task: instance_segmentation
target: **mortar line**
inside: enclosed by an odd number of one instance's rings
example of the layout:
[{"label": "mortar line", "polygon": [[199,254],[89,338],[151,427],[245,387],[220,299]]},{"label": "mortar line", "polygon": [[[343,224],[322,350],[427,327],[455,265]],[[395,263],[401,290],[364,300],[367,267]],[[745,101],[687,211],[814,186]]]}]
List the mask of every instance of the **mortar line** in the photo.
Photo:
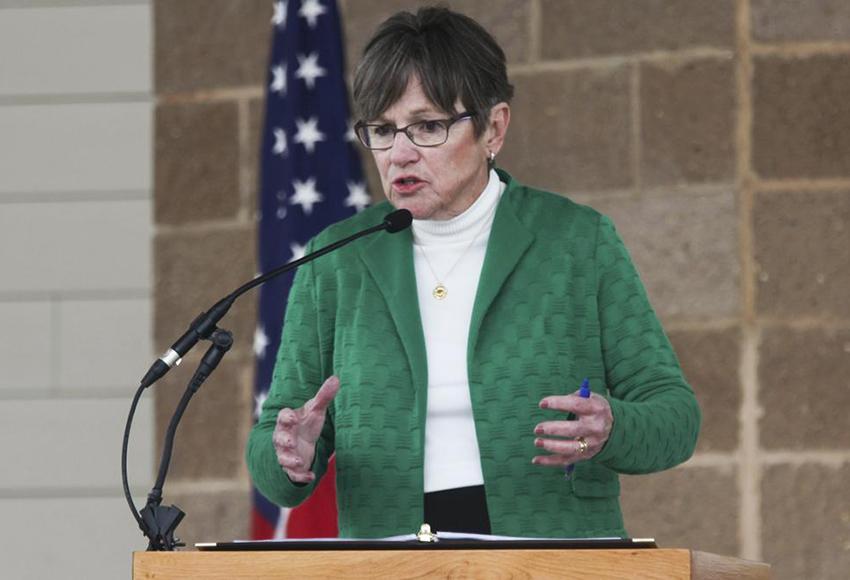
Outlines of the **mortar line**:
[{"label": "mortar line", "polygon": [[621,55],[599,56],[568,58],[561,60],[540,60],[536,62],[527,64],[513,64],[508,66],[508,71],[511,75],[531,74],[545,72],[564,72],[594,68],[620,68],[635,62],[642,62],[658,64],[683,65],[690,62],[704,60],[732,60],[735,55],[733,51],[726,49],[695,48],[676,51],[659,51]]},{"label": "mortar line", "polygon": [[844,41],[828,41],[798,42],[776,43],[752,43],[751,48],[751,53],[755,56],[773,56],[793,58],[802,58],[825,55],[830,56],[847,56],[850,51],[850,42]]},{"label": "mortar line", "polygon": [[737,452],[698,452],[693,457],[679,467],[679,469],[714,467],[725,467],[736,468],[738,464]]},{"label": "mortar line", "polygon": [[156,231],[156,235],[173,234],[194,234],[211,233],[233,231],[243,231],[253,224],[241,222],[237,217],[228,219],[220,219],[181,224],[157,224]]},{"label": "mortar line", "polygon": [[760,506],[761,500],[760,487],[762,467],[760,461],[758,423],[760,413],[757,378],[758,362],[758,347],[760,340],[760,332],[747,324],[743,332],[740,379],[742,386],[742,399],[739,413],[740,427],[740,444],[738,478],[738,484],[740,496],[739,533],[741,542],[740,554],[744,559],[761,560],[762,551]]},{"label": "mortar line", "polygon": [[632,155],[631,154],[633,186],[639,193],[643,187],[641,172],[642,153],[641,138],[642,125],[640,92],[641,88],[640,63],[636,62],[631,65],[630,77],[631,109],[632,120],[631,125]]},{"label": "mortar line", "polygon": [[227,88],[189,91],[165,94],[158,94],[156,98],[157,105],[167,105],[201,103],[213,103],[264,98],[265,90],[265,83],[252,86],[247,86],[236,88]]},{"label": "mortar line", "polygon": [[757,180],[753,187],[760,193],[766,193],[801,192],[810,193],[833,192],[837,190],[850,190],[850,179],[788,179],[784,180]]},{"label": "mortar line", "polygon": [[823,466],[834,467],[840,467],[846,464],[850,464],[850,450],[835,450],[825,451],[821,450],[815,451],[807,450],[804,454],[797,450],[775,450],[777,451],[763,452],[761,462],[763,466],[787,465],[794,466],[810,465],[814,464]]},{"label": "mortar line", "polygon": [[581,198],[598,200],[603,199],[642,199],[653,198],[691,196],[695,197],[727,194],[737,186],[732,183],[717,182],[705,184],[679,184],[668,186],[648,186],[641,190],[632,187],[621,189],[579,190],[570,191],[569,197],[574,199]]},{"label": "mortar line", "polygon": [[759,325],[762,330],[771,329],[814,330],[825,331],[846,330],[850,329],[850,319],[844,319],[837,317],[823,318],[808,316],[800,316],[795,318],[763,317],[759,317]]},{"label": "mortar line", "polygon": [[739,194],[739,244],[741,307],[743,322],[739,376],[742,398],[739,413],[739,455],[738,486],[740,503],[739,520],[740,555],[746,559],[760,560],[762,552],[760,508],[760,491],[761,467],[759,463],[758,402],[758,349],[760,333],[756,323],[752,219],[753,199],[751,156],[752,152],[752,57],[750,31],[751,0],[738,0],[736,8],[736,44],[737,126],[736,130],[737,158],[737,183]]},{"label": "mortar line", "polygon": [[541,46],[540,39],[542,31],[542,8],[540,5],[540,0],[531,0],[529,11],[529,43],[528,48],[529,52],[527,62],[531,64],[538,63],[541,59]]},{"label": "mortar line", "polygon": [[99,204],[104,203],[119,203],[131,201],[150,201],[152,197],[150,189],[129,189],[117,190],[71,190],[29,191],[21,190],[0,192],[0,204],[71,203],[80,203],[95,202]]},{"label": "mortar line", "polygon": [[205,494],[219,493],[226,492],[241,492],[248,491],[250,488],[247,481],[242,479],[210,478],[203,479],[188,479],[180,480],[176,479],[168,484],[168,493]]},{"label": "mortar line", "polygon": [[739,328],[741,322],[739,318],[730,318],[713,317],[702,319],[673,319],[664,322],[663,327],[670,332],[695,331],[721,331],[735,329]]},{"label": "mortar line", "polygon": [[250,174],[248,170],[248,161],[249,157],[248,150],[250,118],[250,101],[246,99],[240,99],[237,103],[237,129],[238,151],[237,164],[239,191],[239,207],[236,218],[237,222],[249,222],[250,212],[248,205],[250,194],[250,190],[248,182]]}]

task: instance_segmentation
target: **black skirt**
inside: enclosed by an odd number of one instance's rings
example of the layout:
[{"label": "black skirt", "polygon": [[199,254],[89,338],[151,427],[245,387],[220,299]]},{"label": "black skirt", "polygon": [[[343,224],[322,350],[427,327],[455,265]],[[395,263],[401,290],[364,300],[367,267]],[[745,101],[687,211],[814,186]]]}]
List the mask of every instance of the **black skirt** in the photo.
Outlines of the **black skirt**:
[{"label": "black skirt", "polygon": [[424,495],[424,522],[430,525],[432,531],[438,532],[443,531],[490,534],[491,530],[486,501],[486,497],[483,485],[429,492]]}]

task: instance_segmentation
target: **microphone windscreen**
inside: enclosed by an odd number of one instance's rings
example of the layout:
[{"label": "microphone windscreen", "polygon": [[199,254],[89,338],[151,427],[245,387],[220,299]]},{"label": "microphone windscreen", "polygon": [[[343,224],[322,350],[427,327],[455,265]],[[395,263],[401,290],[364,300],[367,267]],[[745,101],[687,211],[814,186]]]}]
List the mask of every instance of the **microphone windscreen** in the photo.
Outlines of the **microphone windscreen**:
[{"label": "microphone windscreen", "polygon": [[405,209],[401,209],[390,213],[386,216],[383,223],[386,229],[389,233],[396,233],[404,230],[410,227],[413,218],[411,212]]}]

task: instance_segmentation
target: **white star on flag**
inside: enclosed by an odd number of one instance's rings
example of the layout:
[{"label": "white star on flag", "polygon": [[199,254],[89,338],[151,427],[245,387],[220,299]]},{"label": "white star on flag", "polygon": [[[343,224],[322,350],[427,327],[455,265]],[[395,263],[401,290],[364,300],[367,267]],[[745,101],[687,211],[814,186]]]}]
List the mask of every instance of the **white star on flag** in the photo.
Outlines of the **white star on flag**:
[{"label": "white star on flag", "polygon": [[316,143],[324,140],[325,135],[318,130],[318,117],[312,117],[306,121],[302,119],[296,119],[297,132],[294,138],[295,143],[303,144],[308,153],[314,153]]},{"label": "white star on flag", "polygon": [[323,201],[323,197],[316,189],[316,178],[310,178],[305,181],[294,180],[293,185],[295,189],[295,193],[290,199],[290,204],[295,205],[301,205],[305,214],[310,215],[314,204],[319,203]]},{"label": "white star on flag", "polygon": [[364,183],[352,182],[347,182],[349,194],[344,203],[346,207],[354,207],[358,213],[359,212],[369,205],[371,200],[368,194]]},{"label": "white star on flag", "polygon": [[255,330],[253,344],[253,349],[256,356],[260,358],[264,358],[266,349],[270,342],[266,334],[262,325],[259,325]]},{"label": "white star on flag", "polygon": [[348,142],[355,142],[357,139],[354,128],[354,121],[349,119],[347,123],[347,130],[345,134],[344,139]]},{"label": "white star on flag", "polygon": [[269,89],[273,93],[279,93],[282,97],[286,95],[287,86],[286,77],[286,65],[277,65],[272,67],[271,71],[273,76]]},{"label": "white star on flag", "polygon": [[300,78],[304,80],[308,89],[314,89],[315,82],[318,77],[325,76],[326,70],[319,66],[318,61],[319,56],[318,52],[314,52],[307,55],[296,55],[299,62],[299,67],[295,74],[296,78]]},{"label": "white star on flag", "polygon": [[297,242],[293,242],[290,244],[290,248],[292,255],[291,261],[295,261],[300,259],[304,257],[306,250],[306,246],[298,244]]},{"label": "white star on flag", "polygon": [[305,0],[299,12],[300,16],[306,19],[311,29],[316,27],[318,16],[326,12],[326,8],[321,5],[318,0]]},{"label": "white star on flag", "polygon": [[274,26],[280,28],[284,28],[286,24],[287,6],[287,1],[278,1],[273,4],[274,12],[271,22]]},{"label": "white star on flag", "polygon": [[268,397],[268,391],[265,390],[260,393],[254,397],[255,402],[254,415],[255,419],[258,419],[262,411],[262,408],[264,403]]},{"label": "white star on flag", "polygon": [[288,150],[286,132],[281,128],[277,128],[277,127],[273,129],[273,133],[275,140],[272,150],[274,154],[285,156]]}]

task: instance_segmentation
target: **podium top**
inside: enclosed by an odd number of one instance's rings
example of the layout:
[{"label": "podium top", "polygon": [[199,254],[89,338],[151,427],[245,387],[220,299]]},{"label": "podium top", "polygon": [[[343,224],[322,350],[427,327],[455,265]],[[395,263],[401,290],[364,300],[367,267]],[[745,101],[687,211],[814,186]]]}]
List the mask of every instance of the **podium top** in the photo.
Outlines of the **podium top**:
[{"label": "podium top", "polygon": [[464,537],[450,538],[444,537],[435,542],[423,542],[415,539],[402,541],[398,540],[321,539],[261,541],[247,541],[196,543],[195,547],[202,551],[282,551],[401,550],[492,550],[553,549],[557,550],[572,549],[637,549],[658,548],[654,539],[611,538],[545,539],[502,539],[484,540]]}]

